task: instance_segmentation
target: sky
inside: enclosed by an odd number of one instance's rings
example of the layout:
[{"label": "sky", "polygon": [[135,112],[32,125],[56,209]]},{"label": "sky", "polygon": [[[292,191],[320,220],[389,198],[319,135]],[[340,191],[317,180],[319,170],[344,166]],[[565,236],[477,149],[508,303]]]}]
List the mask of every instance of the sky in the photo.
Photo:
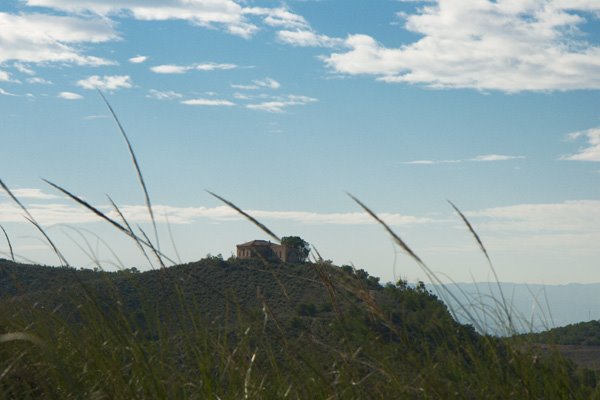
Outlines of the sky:
[{"label": "sky", "polygon": [[[493,278],[483,253],[447,199],[463,211],[481,238],[502,281],[554,284],[600,282],[600,4],[597,0],[440,0],[434,1],[366,0],[2,0],[0,7],[0,178],[20,199],[74,267],[123,267],[152,268],[131,240],[44,182],[42,177],[64,187],[114,217],[108,194],[134,227],[139,225],[154,240],[143,194],[125,142],[98,91],[107,97],[128,135],[145,178],[157,220],[160,249],[177,262],[192,262],[209,254],[230,257],[239,243],[268,236],[206,191],[216,192],[256,217],[279,236],[300,235],[317,249],[323,258],[364,269],[385,281],[427,279],[426,275],[346,193],[351,193],[376,212],[441,279],[461,282],[486,281]],[[18,260],[60,265],[49,244],[5,193],[0,195],[0,219]],[[8,243],[0,234],[0,257],[10,258]]]}]

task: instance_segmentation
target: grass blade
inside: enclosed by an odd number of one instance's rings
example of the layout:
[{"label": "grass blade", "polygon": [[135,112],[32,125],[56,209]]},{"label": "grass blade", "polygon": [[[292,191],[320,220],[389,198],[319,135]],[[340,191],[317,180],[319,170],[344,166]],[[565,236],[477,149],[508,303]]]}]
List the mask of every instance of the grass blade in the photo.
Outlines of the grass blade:
[{"label": "grass blade", "polygon": [[[479,236],[474,229],[470,222],[462,212],[458,208],[454,203],[449,200],[446,201],[450,204],[460,217],[467,227],[475,239],[486,258],[491,265],[491,260],[487,251],[482,241]],[[495,271],[494,274],[495,276]]]},{"label": "grass blade", "polygon": [[84,200],[65,189],[45,179],[41,179],[46,183],[56,189],[70,198],[79,204],[91,211],[102,219],[108,222],[120,231],[136,240],[155,251],[171,263],[175,264],[175,262],[155,248],[150,241],[143,240],[130,230],[108,216],[104,213],[93,206]]},{"label": "grass blade", "polygon": [[158,232],[153,210],[150,198],[145,181],[142,174],[138,161],[130,141],[119,119],[114,110],[102,92],[100,90],[99,93],[109,110],[118,126],[119,129],[128,147],[129,152],[137,174],[138,178],[143,190],[148,211],[152,221],[156,243],[156,247],[160,252],[160,246]]},{"label": "grass blade", "polygon": [[[416,261],[432,283],[436,283],[443,292],[441,294],[436,287],[436,290],[442,299],[447,297],[442,294],[444,294],[450,297],[458,304],[478,330],[482,331],[481,327],[473,315],[461,303],[458,299],[443,283],[436,275],[406,243],[380,218],[369,208],[352,194],[347,193],[350,198],[351,198],[360,206],[385,229],[399,246]],[[450,309],[451,313],[456,317],[455,311],[451,308]],[[450,304],[446,299],[446,304]]]},{"label": "grass blade", "polygon": [[475,239],[486,258],[489,266],[494,276],[501,298],[503,307],[507,318],[508,326],[510,330],[514,331],[511,313],[509,308],[504,294],[497,274],[490,257],[482,241],[470,222],[466,217],[454,203],[449,200],[447,200],[460,217],[467,227]]},{"label": "grass blade", "polygon": [[6,231],[2,225],[0,225],[0,228],[3,232],[5,237],[8,244],[9,249],[12,261],[15,262],[15,259],[12,245],[8,235]]},{"label": "grass blade", "polygon": [[41,226],[35,219],[24,205],[12,192],[0,178],[0,185],[2,188],[9,196],[26,214],[25,218],[37,228],[42,234],[46,239],[55,253],[58,257],[61,264],[65,266],[69,266],[69,264],[63,256],[50,238]]},{"label": "grass blade", "polygon": [[373,218],[380,224],[384,227],[387,232],[391,235],[401,248],[420,264],[424,265],[423,261],[411,249],[393,230],[370,209],[353,195],[349,193],[346,194],[352,199],[360,206]]},{"label": "grass blade", "polygon": [[115,211],[119,216],[125,225],[129,233],[129,235],[134,241],[148,262],[153,269],[153,265],[149,257],[144,248],[139,240],[137,240],[129,223],[119,208],[113,200],[108,194],[107,197],[112,206]]},{"label": "grass blade", "polygon": [[232,208],[245,217],[262,230],[266,233],[272,238],[279,242],[280,238],[276,235],[263,224],[247,213],[238,207],[233,203],[216,194],[212,192],[207,190],[209,194],[223,202]]},{"label": "grass blade", "polygon": [[61,265],[66,266],[71,266],[61,253],[42,227],[33,219],[27,216],[25,216],[25,220],[26,218],[31,224],[35,226],[38,231],[43,235],[59,259]]},{"label": "grass blade", "polygon": [[26,214],[30,219],[34,219],[27,209],[20,201],[12,192],[0,178],[0,185],[2,188],[9,196]]}]

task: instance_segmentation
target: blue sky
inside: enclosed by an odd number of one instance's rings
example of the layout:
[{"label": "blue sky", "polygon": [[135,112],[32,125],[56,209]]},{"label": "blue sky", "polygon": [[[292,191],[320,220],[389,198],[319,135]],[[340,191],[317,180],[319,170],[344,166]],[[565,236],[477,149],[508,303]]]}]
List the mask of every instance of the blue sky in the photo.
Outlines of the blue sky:
[{"label": "blue sky", "polygon": [[[165,214],[182,261],[194,261],[209,253],[230,256],[236,244],[265,235],[205,192],[205,188],[220,194],[249,211],[280,235],[299,235],[315,245],[323,256],[338,264],[351,263],[385,280],[427,278],[344,193],[351,192],[379,213],[433,269],[458,281],[489,280],[484,257],[445,199],[450,199],[466,213],[488,247],[502,281],[555,283],[600,281],[600,26],[600,5],[596,0],[356,1],[112,0],[4,0],[0,6],[0,177],[22,199],[75,266],[93,266],[93,252],[107,269],[119,263],[108,247],[128,266],[149,267],[132,243],[39,180],[49,178],[109,213],[108,193],[133,222],[148,229],[148,215],[127,148],[97,91],[101,90],[116,110],[136,150],[155,207],[164,252],[174,255]],[[7,196],[0,196],[0,222],[9,234],[18,257],[55,265],[56,257]],[[0,239],[0,256],[9,257],[5,241]]]}]

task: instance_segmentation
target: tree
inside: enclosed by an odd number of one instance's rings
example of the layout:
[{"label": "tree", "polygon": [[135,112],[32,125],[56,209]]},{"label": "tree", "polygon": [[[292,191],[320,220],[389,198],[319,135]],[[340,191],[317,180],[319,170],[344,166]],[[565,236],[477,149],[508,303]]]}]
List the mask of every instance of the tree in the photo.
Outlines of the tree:
[{"label": "tree", "polygon": [[298,257],[301,262],[305,262],[308,258],[310,250],[310,245],[305,241],[301,238],[297,236],[288,236],[281,238],[281,244],[286,247],[292,250]]}]

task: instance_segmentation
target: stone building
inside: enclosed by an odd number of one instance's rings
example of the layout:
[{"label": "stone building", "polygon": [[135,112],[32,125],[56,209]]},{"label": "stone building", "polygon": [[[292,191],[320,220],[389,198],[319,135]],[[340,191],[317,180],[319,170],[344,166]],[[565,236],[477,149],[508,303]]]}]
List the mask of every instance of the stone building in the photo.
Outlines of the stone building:
[{"label": "stone building", "polygon": [[262,240],[254,240],[249,242],[237,245],[237,258],[242,259],[250,259],[254,258],[263,259],[268,261],[296,263],[301,261],[293,249],[268,241]]}]

